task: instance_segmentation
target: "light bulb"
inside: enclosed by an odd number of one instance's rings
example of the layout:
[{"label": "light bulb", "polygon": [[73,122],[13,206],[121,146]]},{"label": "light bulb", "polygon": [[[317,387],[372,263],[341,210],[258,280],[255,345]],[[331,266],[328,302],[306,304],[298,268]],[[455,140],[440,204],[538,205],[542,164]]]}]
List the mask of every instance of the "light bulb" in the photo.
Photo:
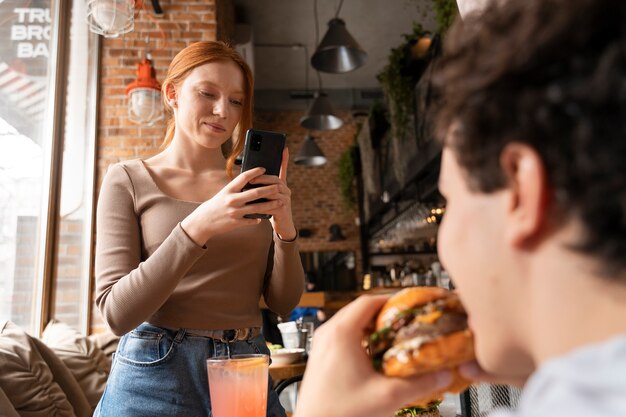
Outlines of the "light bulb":
[{"label": "light bulb", "polygon": [[161,100],[161,92],[150,88],[138,88],[130,91],[129,106],[129,119],[133,122],[141,124],[150,125],[163,118],[163,112]]}]

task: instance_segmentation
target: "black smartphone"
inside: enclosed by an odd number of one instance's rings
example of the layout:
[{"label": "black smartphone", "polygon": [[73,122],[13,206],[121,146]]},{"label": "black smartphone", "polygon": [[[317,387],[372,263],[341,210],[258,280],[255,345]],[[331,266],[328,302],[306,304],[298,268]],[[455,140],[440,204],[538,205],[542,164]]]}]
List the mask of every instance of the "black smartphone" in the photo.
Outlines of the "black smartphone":
[{"label": "black smartphone", "polygon": [[[282,155],[286,140],[285,134],[277,132],[264,131],[255,129],[248,129],[246,133],[241,170],[243,172],[258,167],[264,167],[266,170],[265,175],[279,176],[282,159]],[[265,214],[258,214],[256,213],[243,216],[247,218],[257,218],[268,219],[272,216]],[[265,186],[262,184],[246,184],[242,191],[250,189]],[[262,198],[247,203],[252,204],[269,201],[269,200]]]}]

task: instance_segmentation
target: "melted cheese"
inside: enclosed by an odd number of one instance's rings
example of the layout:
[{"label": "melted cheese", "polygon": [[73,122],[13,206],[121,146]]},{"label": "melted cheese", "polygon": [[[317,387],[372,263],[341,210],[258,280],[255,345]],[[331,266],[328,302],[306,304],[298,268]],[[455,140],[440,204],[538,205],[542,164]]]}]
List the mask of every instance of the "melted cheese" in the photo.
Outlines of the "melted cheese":
[{"label": "melted cheese", "polygon": [[415,321],[422,323],[428,324],[432,324],[440,318],[443,314],[441,311],[434,311],[432,312],[424,315],[420,315],[415,318]]}]

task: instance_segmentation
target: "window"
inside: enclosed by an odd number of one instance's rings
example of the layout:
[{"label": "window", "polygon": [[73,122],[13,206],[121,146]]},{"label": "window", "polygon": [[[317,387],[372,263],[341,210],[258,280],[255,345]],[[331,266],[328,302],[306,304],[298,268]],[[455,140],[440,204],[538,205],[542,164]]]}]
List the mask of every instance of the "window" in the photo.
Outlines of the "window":
[{"label": "window", "polygon": [[84,19],[86,2],[79,0],[73,2],[67,81],[66,85],[65,118],[63,134],[63,147],[58,232],[53,292],[53,308],[51,316],[85,332],[88,327],[89,288],[91,265],[92,217],[94,189],[95,146],[97,95],[98,55],[98,36],[89,31]]},{"label": "window", "polygon": [[36,336],[46,320],[55,315],[81,330],[86,330],[86,311],[88,288],[91,252],[91,231],[96,101],[95,93],[97,61],[97,38],[87,32],[82,1],[73,2],[45,0],[5,0],[0,2],[0,317],[9,319]]}]

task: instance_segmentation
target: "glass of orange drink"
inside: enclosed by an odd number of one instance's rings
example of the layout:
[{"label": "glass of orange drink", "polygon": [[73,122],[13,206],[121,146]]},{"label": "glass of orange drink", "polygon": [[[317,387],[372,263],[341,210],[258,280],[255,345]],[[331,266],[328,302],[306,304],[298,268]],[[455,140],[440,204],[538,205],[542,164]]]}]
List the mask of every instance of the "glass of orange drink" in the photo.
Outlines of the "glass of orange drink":
[{"label": "glass of orange drink", "polygon": [[269,355],[259,354],[249,354],[247,355],[234,355],[230,358],[224,357],[211,358],[207,360],[207,365],[212,415],[216,417],[265,417],[267,404]]}]

